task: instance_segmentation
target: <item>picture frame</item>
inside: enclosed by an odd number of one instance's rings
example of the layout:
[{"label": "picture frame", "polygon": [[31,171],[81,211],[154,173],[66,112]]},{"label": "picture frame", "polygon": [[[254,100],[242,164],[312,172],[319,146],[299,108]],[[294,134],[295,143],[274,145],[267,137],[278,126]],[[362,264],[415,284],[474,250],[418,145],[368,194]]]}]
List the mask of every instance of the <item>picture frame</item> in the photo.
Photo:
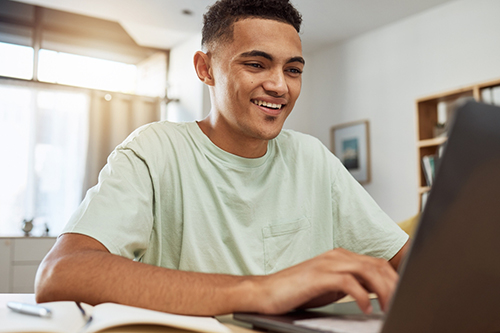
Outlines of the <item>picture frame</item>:
[{"label": "picture frame", "polygon": [[371,180],[371,158],[370,154],[369,127],[369,120],[361,120],[359,121],[351,122],[338,125],[332,126],[330,130],[330,137],[331,151],[336,155],[351,174],[360,184],[368,184]]}]

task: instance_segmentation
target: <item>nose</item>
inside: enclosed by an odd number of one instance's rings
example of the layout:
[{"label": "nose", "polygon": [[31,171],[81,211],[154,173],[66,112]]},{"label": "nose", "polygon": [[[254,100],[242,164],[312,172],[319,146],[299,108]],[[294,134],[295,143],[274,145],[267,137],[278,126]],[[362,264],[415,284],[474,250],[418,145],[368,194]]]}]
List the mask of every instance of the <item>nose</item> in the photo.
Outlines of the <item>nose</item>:
[{"label": "nose", "polygon": [[288,92],[288,87],[286,79],[285,74],[281,69],[277,69],[270,72],[268,79],[264,81],[263,87],[270,95],[277,96],[282,96]]}]

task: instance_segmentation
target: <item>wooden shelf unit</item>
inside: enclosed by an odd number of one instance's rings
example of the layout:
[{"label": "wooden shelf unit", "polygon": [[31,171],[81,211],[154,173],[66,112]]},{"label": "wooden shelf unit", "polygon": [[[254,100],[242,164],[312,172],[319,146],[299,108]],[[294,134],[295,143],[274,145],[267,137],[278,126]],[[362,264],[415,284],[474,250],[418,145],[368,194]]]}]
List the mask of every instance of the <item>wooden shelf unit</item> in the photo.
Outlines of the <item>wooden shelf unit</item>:
[{"label": "wooden shelf unit", "polygon": [[430,190],[430,188],[427,184],[422,165],[422,158],[427,155],[433,155],[437,154],[439,147],[447,140],[446,136],[435,137],[435,127],[438,121],[438,103],[445,102],[449,110],[453,110],[463,99],[472,98],[478,101],[482,101],[482,90],[485,89],[500,86],[500,79],[491,81],[485,82],[440,93],[420,98],[416,100],[417,125],[417,139],[418,175],[418,181],[419,204],[420,210],[422,204],[421,200],[422,194]]}]

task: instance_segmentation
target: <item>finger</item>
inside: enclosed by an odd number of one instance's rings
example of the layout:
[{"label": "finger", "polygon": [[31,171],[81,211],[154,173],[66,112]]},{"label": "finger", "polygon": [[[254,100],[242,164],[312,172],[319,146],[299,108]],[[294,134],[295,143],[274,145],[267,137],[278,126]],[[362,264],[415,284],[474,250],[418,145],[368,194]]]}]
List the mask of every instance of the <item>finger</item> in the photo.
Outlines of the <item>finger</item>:
[{"label": "finger", "polygon": [[388,307],[390,301],[397,285],[398,277],[394,278],[390,275],[387,274],[387,270],[378,266],[370,265],[369,267],[365,267],[356,277],[361,279],[363,286],[369,291],[377,294],[382,310],[386,311]]},{"label": "finger", "polygon": [[350,274],[339,274],[334,277],[332,284],[332,288],[337,291],[339,290],[349,295],[355,299],[359,307],[363,312],[368,314],[372,312],[373,309],[370,300],[368,292],[355,277]]},{"label": "finger", "polygon": [[393,293],[399,277],[390,264],[384,260],[355,254],[347,254],[350,260],[346,263],[345,259],[341,265],[337,265],[335,269],[346,274],[353,274],[360,282],[364,288],[371,292],[377,293],[381,306],[384,311],[386,310]]},{"label": "finger", "polygon": [[[390,263],[383,259],[371,257],[370,256],[358,254],[341,248],[338,248],[330,251],[330,259],[338,263],[350,263],[355,265],[359,264],[363,265],[367,265],[368,267],[361,266],[359,267],[346,267],[349,269],[355,269],[361,273],[365,270],[369,268],[378,268],[380,274],[384,275],[388,280],[395,282],[398,280],[398,274],[390,264]],[[340,266],[332,266],[335,267],[342,267]]]}]

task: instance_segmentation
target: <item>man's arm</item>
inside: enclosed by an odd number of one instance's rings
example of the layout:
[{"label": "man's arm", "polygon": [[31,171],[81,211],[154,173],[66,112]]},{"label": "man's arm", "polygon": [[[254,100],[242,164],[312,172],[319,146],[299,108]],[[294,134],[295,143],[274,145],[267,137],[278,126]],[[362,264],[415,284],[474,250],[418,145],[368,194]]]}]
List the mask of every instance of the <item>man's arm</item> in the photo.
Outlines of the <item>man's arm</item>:
[{"label": "man's arm", "polygon": [[173,313],[195,315],[217,315],[235,312],[255,312],[271,314],[284,313],[319,298],[327,302],[336,300],[339,294],[345,293],[354,297],[362,310],[366,312],[371,311],[369,297],[370,292],[377,293],[383,309],[387,306],[396,284],[397,274],[387,261],[360,255],[341,249],[331,250],[319,256],[274,274],[266,276],[239,276],[187,272],[158,267],[137,262],[109,253],[103,245],[94,239],[80,234],[64,234],[58,240],[56,244],[43,261],[37,274],[36,283],[36,294],[37,302],[44,302],[62,300],[73,300],[93,304],[113,302]]},{"label": "man's arm", "polygon": [[389,260],[389,262],[393,267],[397,272],[401,266],[401,264],[404,259],[405,258],[410,246],[410,240],[408,240],[393,258]]},{"label": "man's arm", "polygon": [[209,315],[229,313],[231,309],[230,304],[236,304],[236,295],[246,300],[250,295],[241,294],[240,290],[248,288],[244,278],[231,276],[184,272],[145,264],[112,254],[97,240],[81,234],[63,234],[57,241],[54,247],[44,259],[37,272],[35,290],[37,302],[46,302],[62,300],[74,300],[94,305],[105,302],[112,302],[180,314]]}]

